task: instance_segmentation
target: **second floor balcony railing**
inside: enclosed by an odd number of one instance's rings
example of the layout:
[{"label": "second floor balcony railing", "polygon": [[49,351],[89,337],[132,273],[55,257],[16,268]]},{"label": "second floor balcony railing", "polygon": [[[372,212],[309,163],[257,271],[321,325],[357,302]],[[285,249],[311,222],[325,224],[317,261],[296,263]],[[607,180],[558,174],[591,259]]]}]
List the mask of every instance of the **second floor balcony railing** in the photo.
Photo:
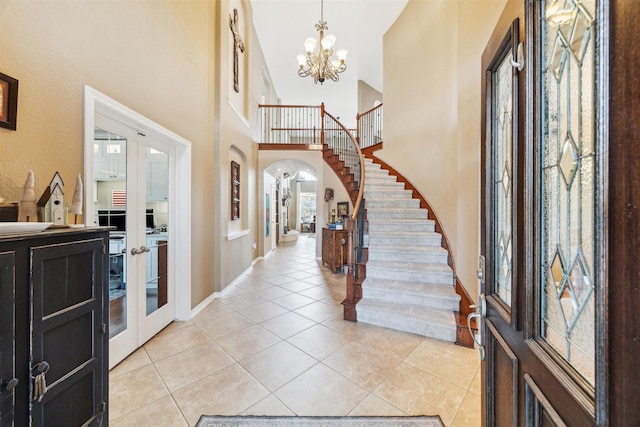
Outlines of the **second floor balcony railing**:
[{"label": "second floor balcony railing", "polygon": [[357,130],[358,142],[361,149],[365,149],[383,142],[383,104],[380,104],[375,107],[357,116]]}]

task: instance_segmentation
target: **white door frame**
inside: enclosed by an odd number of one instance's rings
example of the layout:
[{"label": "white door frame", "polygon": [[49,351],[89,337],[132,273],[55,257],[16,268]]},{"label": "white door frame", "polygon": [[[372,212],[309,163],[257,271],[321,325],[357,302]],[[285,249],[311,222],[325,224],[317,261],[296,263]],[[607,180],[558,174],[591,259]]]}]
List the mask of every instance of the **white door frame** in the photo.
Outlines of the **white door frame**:
[{"label": "white door frame", "polygon": [[[89,86],[84,85],[84,175],[86,183],[90,183],[86,177],[93,177],[94,169],[93,149],[94,139],[95,116],[96,112],[127,125],[168,144],[175,147],[176,153],[175,175],[176,179],[175,192],[173,200],[174,211],[170,212],[170,217],[175,218],[171,244],[175,244],[175,262],[174,266],[175,287],[175,320],[189,320],[191,311],[191,154],[191,142],[183,138],[105,95]],[[94,200],[94,185],[85,185],[85,224],[91,225],[91,220],[94,216],[94,205],[89,202]]]}]

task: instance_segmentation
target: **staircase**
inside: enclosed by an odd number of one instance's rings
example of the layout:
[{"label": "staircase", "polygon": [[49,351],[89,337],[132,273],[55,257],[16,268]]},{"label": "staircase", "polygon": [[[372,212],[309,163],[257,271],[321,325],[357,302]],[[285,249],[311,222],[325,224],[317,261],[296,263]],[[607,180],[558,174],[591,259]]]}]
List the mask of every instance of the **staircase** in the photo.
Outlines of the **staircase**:
[{"label": "staircase", "polygon": [[459,309],[460,296],[455,292],[453,273],[447,262],[448,252],[441,246],[442,236],[434,231],[435,223],[427,218],[427,210],[420,208],[420,200],[412,198],[412,192],[370,159],[365,159],[366,176],[364,194],[368,224],[368,261],[366,265],[366,278],[362,284],[362,298],[357,305],[357,321],[368,323],[452,342],[456,342],[456,321],[453,313]]}]

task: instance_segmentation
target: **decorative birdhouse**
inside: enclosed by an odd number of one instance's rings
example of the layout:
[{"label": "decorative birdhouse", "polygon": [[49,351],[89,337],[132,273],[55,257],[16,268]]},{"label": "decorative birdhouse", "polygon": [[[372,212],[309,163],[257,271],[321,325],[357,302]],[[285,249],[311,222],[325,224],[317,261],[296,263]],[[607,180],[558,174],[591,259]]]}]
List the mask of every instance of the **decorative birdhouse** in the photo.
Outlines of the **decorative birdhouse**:
[{"label": "decorative birdhouse", "polygon": [[58,226],[63,225],[67,225],[68,221],[68,206],[64,198],[64,183],[61,178],[60,174],[56,172],[48,187],[46,189],[38,202],[38,217],[40,222],[51,222]]}]

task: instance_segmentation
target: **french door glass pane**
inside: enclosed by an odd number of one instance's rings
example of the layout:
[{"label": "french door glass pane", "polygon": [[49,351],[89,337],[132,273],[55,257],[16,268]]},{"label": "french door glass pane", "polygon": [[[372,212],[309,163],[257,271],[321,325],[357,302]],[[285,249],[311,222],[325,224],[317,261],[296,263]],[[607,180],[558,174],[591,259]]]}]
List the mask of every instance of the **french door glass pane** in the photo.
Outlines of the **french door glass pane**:
[{"label": "french door glass pane", "polygon": [[126,190],[127,138],[95,127],[94,134],[94,175],[93,179],[95,187],[94,214],[94,224],[102,226],[110,226],[116,228],[109,231],[109,290],[110,324],[109,334],[111,338],[126,330],[128,326],[127,316],[126,269],[126,217],[127,203]]},{"label": "french door glass pane", "polygon": [[492,193],[494,198],[493,239],[494,254],[493,259],[493,276],[495,280],[495,292],[507,306],[511,307],[512,265],[512,179],[513,175],[512,162],[513,128],[513,100],[512,67],[509,60],[513,55],[510,50],[493,76],[494,99],[495,103],[493,107],[493,159],[492,164],[493,188]]},{"label": "french door glass pane", "polygon": [[555,0],[546,2],[545,18],[541,24],[544,44],[540,78],[543,83],[541,115],[543,141],[541,171],[541,199],[542,207],[540,275],[542,279],[540,335],[550,346],[593,385],[595,377],[595,349],[594,260],[595,166],[594,134],[595,52],[594,31],[595,1]]},{"label": "french door glass pane", "polygon": [[167,304],[167,296],[168,279],[167,270],[169,231],[166,225],[170,222],[168,216],[169,172],[169,154],[146,146],[147,195],[146,200],[146,246],[148,250],[146,254],[146,314],[148,315]]}]

